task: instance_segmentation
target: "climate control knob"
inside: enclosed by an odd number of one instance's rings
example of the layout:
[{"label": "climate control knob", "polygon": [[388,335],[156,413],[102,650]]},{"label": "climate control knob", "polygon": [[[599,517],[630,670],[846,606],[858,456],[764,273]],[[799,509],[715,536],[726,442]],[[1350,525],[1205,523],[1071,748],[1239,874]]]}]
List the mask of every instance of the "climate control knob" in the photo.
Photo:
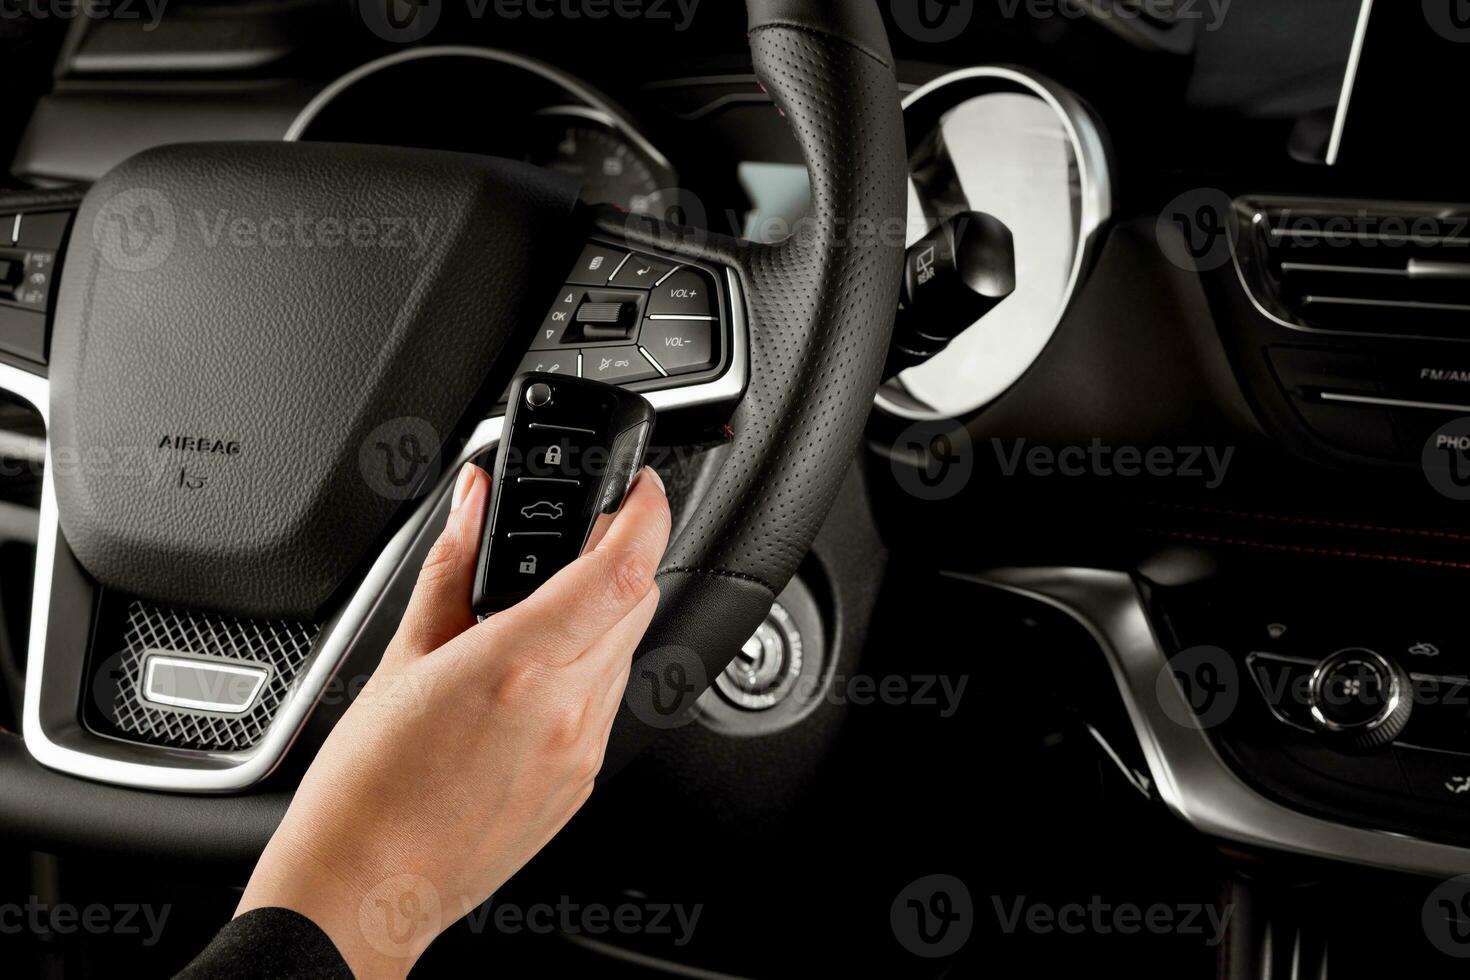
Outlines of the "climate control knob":
[{"label": "climate control knob", "polygon": [[1365,750],[1387,745],[1401,734],[1408,722],[1413,705],[1411,680],[1403,669],[1377,653],[1366,648],[1349,648],[1335,653],[1323,660],[1313,672],[1309,683],[1310,713],[1319,730],[1344,747]]}]

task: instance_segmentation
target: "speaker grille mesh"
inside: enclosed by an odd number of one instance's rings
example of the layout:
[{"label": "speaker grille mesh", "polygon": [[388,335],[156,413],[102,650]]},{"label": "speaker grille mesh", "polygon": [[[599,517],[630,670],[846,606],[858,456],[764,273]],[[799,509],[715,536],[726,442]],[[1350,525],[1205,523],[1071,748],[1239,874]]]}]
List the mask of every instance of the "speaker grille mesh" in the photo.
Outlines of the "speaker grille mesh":
[{"label": "speaker grille mesh", "polygon": [[[139,740],[172,747],[218,751],[244,750],[256,745],[265,732],[311,654],[320,627],[311,623],[279,620],[259,621],[208,613],[163,608],[135,600],[128,607],[123,646],[116,656],[117,689],[111,708],[112,722],[124,733]],[[259,663],[271,667],[269,677],[251,710],[238,716],[218,716],[147,704],[139,699],[144,651],[157,649]]]}]

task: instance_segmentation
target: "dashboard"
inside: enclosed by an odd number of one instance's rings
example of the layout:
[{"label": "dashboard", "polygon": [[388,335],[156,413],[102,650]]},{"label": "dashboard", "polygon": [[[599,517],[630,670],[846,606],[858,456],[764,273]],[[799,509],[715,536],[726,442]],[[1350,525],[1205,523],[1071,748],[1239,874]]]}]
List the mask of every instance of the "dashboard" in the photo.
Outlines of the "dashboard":
[{"label": "dashboard", "polygon": [[[1029,603],[1020,623],[1055,615],[1083,628],[1106,664],[1075,697],[1108,767],[1180,821],[1233,848],[1419,875],[1470,871],[1464,807],[1470,799],[1470,721],[1444,696],[1470,676],[1457,599],[1463,590],[1470,367],[1463,327],[1470,300],[1463,168],[1419,84],[1449,92],[1467,67],[1457,27],[1377,0],[1247,0],[1139,15],[1138,5],[1077,2],[1069,15],[1013,16],[1004,4],[952,4],[966,28],[951,35],[884,3],[898,65],[909,161],[906,276],[893,349],[857,464],[862,512],[883,542],[882,561],[826,541],[749,645],[767,669],[731,670],[709,695],[705,729],[752,740],[693,751],[733,796],[763,737],[789,734],[814,711],[783,703],[793,686],[851,669],[885,566],[907,631],[919,610],[948,630],[981,593]],[[751,71],[738,4],[645,19],[478,18],[447,3],[439,26],[410,47],[394,43],[331,3],[181,4],[143,41],[103,20],[69,30],[50,84],[16,137],[9,182],[38,195],[95,180],[138,150],[179,141],[260,140],[397,145],[510,157],[577,180],[586,204],[768,244],[800,234],[812,203],[807,171],[784,120]],[[590,332],[526,349],[524,365],[594,375],[625,355],[639,366],[623,383],[656,392],[681,370],[713,379],[742,355],[738,283],[688,264],[712,298],[707,359],[670,370],[632,334],[607,342]],[[642,322],[649,290],[619,274],[675,275],[676,259],[599,238],[550,304],[634,303]],[[34,373],[45,371],[45,285],[35,297],[0,294],[0,363]],[[46,238],[0,240],[0,258],[20,275],[48,269],[66,238],[65,210],[38,206],[13,221]],[[5,452],[44,462],[44,427],[21,406],[1,402]],[[1381,711],[1335,716],[1321,693],[1336,683],[1383,692]],[[1225,678],[1234,712],[1218,723],[1193,723],[1209,707],[1191,696]],[[1055,651],[1005,650],[1024,679],[1053,670]],[[933,267],[960,267],[966,290],[933,298]],[[28,506],[40,492],[32,479],[6,491]],[[782,744],[804,773],[806,744]],[[718,427],[682,435],[717,445]]]}]

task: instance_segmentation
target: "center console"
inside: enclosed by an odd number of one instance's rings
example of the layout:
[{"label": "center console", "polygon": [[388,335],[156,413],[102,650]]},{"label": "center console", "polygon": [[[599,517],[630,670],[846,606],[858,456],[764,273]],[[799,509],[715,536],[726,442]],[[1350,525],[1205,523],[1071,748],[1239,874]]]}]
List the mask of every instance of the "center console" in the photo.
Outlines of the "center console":
[{"label": "center console", "polygon": [[1145,585],[1150,611],[1168,655],[1168,671],[1185,694],[1199,726],[1241,778],[1287,804],[1337,821],[1437,840],[1470,843],[1470,642],[1464,632],[1459,576],[1427,571],[1343,574],[1317,561],[1242,562],[1187,583]]}]

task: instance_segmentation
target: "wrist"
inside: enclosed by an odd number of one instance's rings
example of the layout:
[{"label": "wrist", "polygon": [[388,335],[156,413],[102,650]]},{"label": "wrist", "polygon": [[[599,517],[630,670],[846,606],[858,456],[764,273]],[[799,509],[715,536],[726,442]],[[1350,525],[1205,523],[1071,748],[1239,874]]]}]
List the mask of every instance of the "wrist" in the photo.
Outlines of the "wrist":
[{"label": "wrist", "polygon": [[297,855],[282,861],[268,849],[247,886],[235,913],[236,917],[259,907],[285,907],[311,920],[330,939],[358,980],[405,977],[442,928],[442,912],[437,892],[428,880],[418,875],[390,875],[366,884],[353,882],[312,855]]}]

